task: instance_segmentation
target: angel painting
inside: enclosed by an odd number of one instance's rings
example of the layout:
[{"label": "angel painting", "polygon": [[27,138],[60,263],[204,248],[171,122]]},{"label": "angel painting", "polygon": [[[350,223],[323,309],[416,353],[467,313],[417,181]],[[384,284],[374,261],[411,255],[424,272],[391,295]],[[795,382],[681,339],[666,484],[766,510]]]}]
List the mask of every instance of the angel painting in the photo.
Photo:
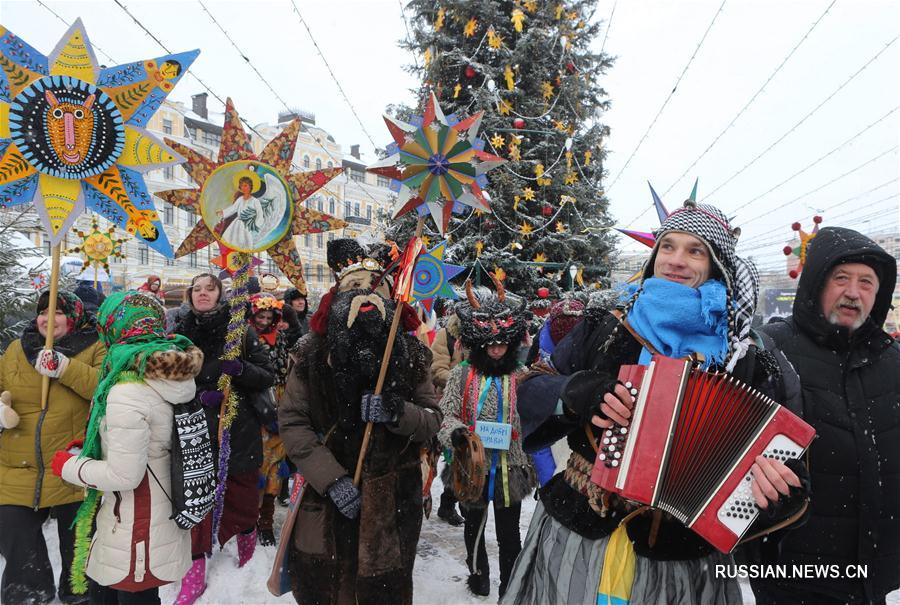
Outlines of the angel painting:
[{"label": "angel painting", "polygon": [[236,250],[253,251],[261,249],[270,241],[277,241],[283,234],[284,229],[287,225],[288,193],[281,179],[275,174],[258,166],[246,165],[243,169],[233,171],[231,175],[235,189],[231,196],[231,202],[215,211],[216,221],[214,231],[225,244]]}]

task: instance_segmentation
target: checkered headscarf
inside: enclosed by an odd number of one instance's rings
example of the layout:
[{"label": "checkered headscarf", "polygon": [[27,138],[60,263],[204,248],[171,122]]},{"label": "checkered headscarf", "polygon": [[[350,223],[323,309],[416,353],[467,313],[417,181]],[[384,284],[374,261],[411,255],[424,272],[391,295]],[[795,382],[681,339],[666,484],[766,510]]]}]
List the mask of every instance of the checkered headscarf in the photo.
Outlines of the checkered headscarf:
[{"label": "checkered headscarf", "polygon": [[[710,251],[713,265],[724,279],[729,303],[729,355],[726,368],[729,372],[746,351],[753,313],[758,302],[759,274],[753,263],[738,256],[735,250],[739,231],[732,228],[726,216],[716,207],[706,204],[698,204],[688,199],[683,206],[670,214],[654,234],[657,242],[666,234],[672,232],[684,232],[695,236],[704,241]],[[643,270],[642,281],[652,276],[657,248],[655,246]]]}]

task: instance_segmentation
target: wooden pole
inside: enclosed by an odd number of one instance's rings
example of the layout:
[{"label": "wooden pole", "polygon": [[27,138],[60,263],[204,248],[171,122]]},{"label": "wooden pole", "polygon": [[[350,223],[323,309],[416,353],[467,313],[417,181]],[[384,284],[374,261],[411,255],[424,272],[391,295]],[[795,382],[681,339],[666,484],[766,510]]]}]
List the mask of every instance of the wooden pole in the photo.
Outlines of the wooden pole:
[{"label": "wooden pole", "polygon": [[[55,316],[57,305],[60,261],[60,243],[52,247],[51,254],[51,274],[49,282],[49,291],[47,332],[45,338],[44,350],[52,350],[54,342]],[[45,410],[48,404],[50,385],[50,377],[45,375],[42,378],[41,407]]]},{"label": "wooden pole", "polygon": [[[374,395],[381,395],[383,387],[402,313],[404,303],[399,301],[396,306],[383,357],[375,389]],[[359,486],[364,462],[373,428],[373,422],[367,422],[353,480],[354,486]],[[419,217],[414,237],[418,239],[422,236],[424,225],[424,217]]]}]

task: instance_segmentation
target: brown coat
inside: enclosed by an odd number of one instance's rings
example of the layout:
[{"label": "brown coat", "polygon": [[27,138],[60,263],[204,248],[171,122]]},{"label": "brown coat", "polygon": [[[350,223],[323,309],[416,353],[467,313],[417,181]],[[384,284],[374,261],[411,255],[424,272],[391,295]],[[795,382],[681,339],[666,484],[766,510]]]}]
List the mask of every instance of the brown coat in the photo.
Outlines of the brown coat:
[{"label": "brown coat", "polygon": [[[451,370],[464,360],[464,352],[458,338],[458,318],[454,315],[449,321],[447,327],[438,331],[431,346],[431,350],[433,359],[431,367],[434,385],[441,391],[445,388]],[[451,351],[450,337],[453,337],[454,344]]]},{"label": "brown coat", "polygon": [[[358,402],[338,403],[323,337],[312,332],[302,339],[298,348],[298,361],[288,380],[279,408],[279,426],[287,453],[310,485],[300,505],[294,531],[295,595],[300,603],[326,603],[333,605],[366,601],[367,596],[392,594],[392,603],[412,603],[412,567],[422,519],[422,479],[420,467],[420,446],[436,435],[442,419],[427,367],[411,370],[411,375],[419,377],[396,426],[377,425],[372,434],[361,483],[362,513],[352,521],[341,514],[327,495],[327,489],[340,477],[353,475],[364,425],[351,429],[340,426],[335,411],[341,405],[359,406]],[[427,359],[427,350],[411,337],[402,336],[410,347],[421,347]]]}]

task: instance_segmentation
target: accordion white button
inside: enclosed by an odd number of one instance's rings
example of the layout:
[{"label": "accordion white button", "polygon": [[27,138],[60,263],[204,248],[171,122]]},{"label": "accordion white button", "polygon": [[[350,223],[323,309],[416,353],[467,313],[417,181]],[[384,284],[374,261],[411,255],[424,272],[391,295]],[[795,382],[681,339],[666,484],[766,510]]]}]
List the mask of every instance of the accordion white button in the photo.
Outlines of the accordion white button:
[{"label": "accordion white button", "polygon": [[625,385],[626,388],[631,389],[633,386],[634,385],[630,382],[626,382]]}]

